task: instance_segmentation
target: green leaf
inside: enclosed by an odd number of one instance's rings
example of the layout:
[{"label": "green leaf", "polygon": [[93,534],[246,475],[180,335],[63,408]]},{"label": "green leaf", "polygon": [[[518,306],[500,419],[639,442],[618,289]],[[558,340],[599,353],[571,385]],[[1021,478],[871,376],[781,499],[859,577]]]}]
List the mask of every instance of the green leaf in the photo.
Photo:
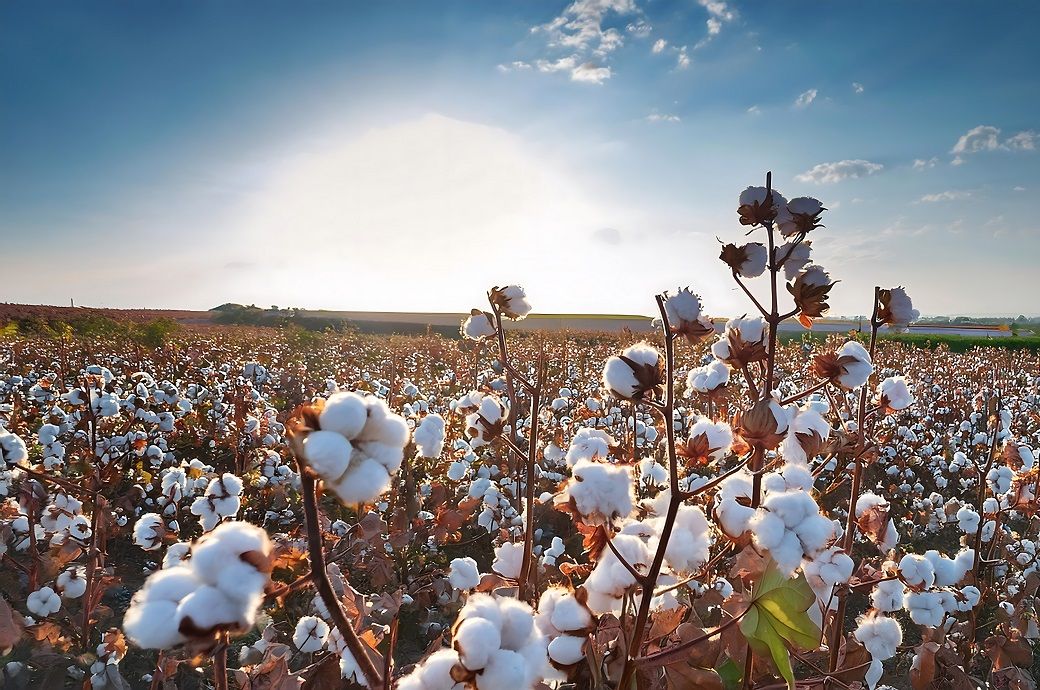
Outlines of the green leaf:
[{"label": "green leaf", "polygon": [[731,659],[727,659],[726,662],[719,666],[716,670],[719,674],[726,690],[738,690],[742,685],[742,678],[743,670]]},{"label": "green leaf", "polygon": [[819,647],[822,634],[819,628],[805,612],[815,601],[815,596],[802,574],[794,578],[786,578],[771,559],[754,591],[755,597],[740,623],[739,628],[753,650],[760,655],[768,654],[792,690],[795,682],[789,654],[790,646],[812,651]]}]

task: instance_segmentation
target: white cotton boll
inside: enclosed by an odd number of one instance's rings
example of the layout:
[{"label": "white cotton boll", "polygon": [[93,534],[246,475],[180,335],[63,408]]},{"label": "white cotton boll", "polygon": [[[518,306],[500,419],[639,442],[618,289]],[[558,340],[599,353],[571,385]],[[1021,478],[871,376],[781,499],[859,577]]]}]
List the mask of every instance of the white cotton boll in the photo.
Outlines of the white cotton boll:
[{"label": "white cotton boll", "polygon": [[654,368],[659,367],[661,360],[661,355],[654,347],[644,342],[639,342],[625,349],[620,356],[609,357],[605,363],[602,378],[604,388],[622,398],[628,399],[641,397],[646,391],[643,383],[637,378],[632,366],[622,358],[629,359],[636,367],[647,367]]},{"label": "white cotton boll", "polygon": [[392,412],[384,401],[374,396],[364,398],[367,410],[368,418],[362,430],[353,440],[358,441],[371,441],[403,448],[409,440],[410,431],[404,418]]},{"label": "white cotton boll", "polygon": [[963,506],[957,511],[956,516],[961,531],[967,534],[973,534],[978,531],[981,519],[978,513],[968,506]]},{"label": "white cotton boll", "polygon": [[514,543],[506,542],[495,549],[495,558],[492,564],[492,570],[507,578],[515,578],[519,577],[523,559],[524,545],[520,543]]},{"label": "white cotton boll", "polygon": [[[710,529],[708,521],[699,507],[682,505],[677,512],[672,534],[667,546],[665,558],[672,569],[681,572],[692,572],[702,565],[709,559],[710,537]],[[660,519],[663,527],[663,518]]]},{"label": "white cotton boll", "polygon": [[487,313],[474,308],[469,316],[463,322],[460,328],[460,332],[463,337],[471,340],[480,341],[495,335],[497,332],[494,324]]},{"label": "white cotton boll", "polygon": [[969,611],[977,606],[981,598],[981,593],[979,589],[972,585],[968,585],[961,590],[961,596],[963,597],[963,601],[959,602],[958,607],[959,611]]},{"label": "white cotton boll", "polygon": [[842,373],[837,377],[837,383],[844,388],[851,390],[865,384],[874,370],[869,353],[861,344],[855,341],[847,341],[836,353]]},{"label": "white cotton boll", "polygon": [[689,446],[694,447],[706,446],[708,457],[715,459],[721,459],[729,454],[733,441],[733,434],[730,425],[725,422],[714,422],[705,417],[697,416],[692,421],[689,431]]},{"label": "white cotton boll", "polygon": [[298,622],[294,631],[292,641],[299,651],[305,653],[312,653],[321,650],[324,646],[330,631],[329,625],[323,620],[314,616],[304,616]]},{"label": "white cotton boll", "polygon": [[492,300],[502,309],[503,315],[510,319],[519,320],[525,318],[530,312],[532,307],[527,298],[525,290],[521,286],[515,285],[510,285],[503,288],[496,288],[492,290]]},{"label": "white cotton boll", "polygon": [[462,590],[467,590],[475,588],[480,583],[480,574],[476,561],[469,557],[452,559],[450,566],[449,582],[454,588]]},{"label": "white cotton boll", "polygon": [[883,612],[894,612],[903,608],[903,600],[906,590],[904,584],[897,579],[883,581],[878,583],[871,596],[871,600],[873,607]]},{"label": "white cotton boll", "polygon": [[740,503],[738,499],[750,498],[752,487],[751,474],[745,470],[732,475],[720,483],[715,512],[725,533],[733,538],[737,538],[749,529],[751,521],[757,512],[753,509]]},{"label": "white cotton boll", "polygon": [[29,594],[26,602],[26,606],[29,611],[35,615],[42,617],[46,617],[56,613],[61,609],[61,600],[51,587],[46,586]]},{"label": "white cotton boll", "polygon": [[526,644],[535,632],[533,611],[527,604],[516,599],[508,598],[502,598],[497,600],[501,617],[501,647],[518,651]]},{"label": "white cotton boll", "polygon": [[446,474],[449,479],[453,481],[460,481],[466,474],[470,466],[464,461],[459,460],[452,462]]},{"label": "white cotton boll", "polygon": [[501,646],[501,633],[499,627],[485,618],[471,617],[461,621],[455,631],[454,636],[454,646],[458,650],[461,662],[468,670],[479,670],[487,666],[492,656]]},{"label": "white cotton boll", "polygon": [[907,382],[905,378],[901,376],[887,377],[879,384],[877,389],[882,407],[889,411],[898,411],[903,410],[913,404],[914,400]]},{"label": "white cotton boll", "polygon": [[748,243],[739,248],[743,251],[745,259],[737,268],[737,272],[743,277],[748,278],[754,278],[763,274],[766,268],[768,261],[768,252],[765,246],[760,243]]},{"label": "white cotton boll", "polygon": [[572,595],[567,593],[556,602],[553,608],[550,620],[553,627],[560,632],[572,632],[585,630],[591,627],[594,622],[592,615],[588,608]]},{"label": "white cotton boll", "polygon": [[445,435],[445,421],[439,414],[430,414],[425,416],[413,435],[417,450],[422,457],[433,459],[439,458],[443,450]]},{"label": "white cotton boll", "polygon": [[376,461],[384,467],[388,473],[396,473],[400,468],[404,456],[403,447],[398,445],[391,445],[374,441],[357,441],[355,447],[355,454]]},{"label": "white cotton boll", "polygon": [[884,616],[866,616],[861,621],[854,635],[864,646],[871,655],[872,660],[867,673],[866,679],[871,690],[875,688],[883,673],[883,661],[894,656],[899,645],[902,641],[902,632],[897,620]]},{"label": "white cotton boll", "polygon": [[144,513],[137,521],[134,526],[133,533],[133,539],[135,544],[147,551],[155,550],[161,547],[162,543],[162,535],[165,531],[161,516],[155,513]]},{"label": "white cotton boll", "polygon": [[327,400],[324,408],[319,416],[319,425],[322,430],[335,432],[348,439],[353,439],[359,435],[365,426],[368,414],[364,398],[357,394],[349,392],[341,392],[333,395]]},{"label": "white cotton boll", "polygon": [[29,456],[26,444],[20,437],[5,430],[0,427],[0,460],[9,465],[16,465],[21,464],[27,461]]},{"label": "white cotton boll", "polygon": [[769,511],[759,511],[749,523],[755,543],[761,548],[771,551],[779,547],[787,530],[784,522],[780,517]]},{"label": "white cotton boll", "polygon": [[[616,610],[626,589],[636,582],[624,564],[620,562],[611,550],[606,550],[584,584],[589,594],[588,605],[595,612],[604,613]],[[646,544],[641,537],[629,534],[617,534],[612,541],[618,551],[627,562],[637,569],[648,565],[651,558]]]},{"label": "white cotton boll", "polygon": [[930,560],[923,556],[915,554],[906,554],[899,562],[898,569],[904,582],[912,587],[931,588],[935,582],[935,570]]},{"label": "white cotton boll", "polygon": [[920,316],[920,312],[913,308],[912,301],[904,288],[897,287],[889,289],[889,301],[887,307],[886,324],[895,330],[902,330],[912,322],[917,320]]},{"label": "white cotton boll", "polygon": [[353,451],[353,446],[342,434],[332,431],[319,430],[307,434],[303,442],[304,455],[309,467],[324,479],[331,481],[338,480],[346,471],[349,465]]},{"label": "white cotton boll", "polygon": [[177,602],[166,600],[148,600],[133,604],[128,610],[123,621],[123,631],[130,640],[139,647],[146,649],[170,649],[182,643],[188,639],[178,631]]},{"label": "white cotton boll", "polygon": [[86,587],[85,569],[81,568],[73,567],[67,569],[60,574],[55,582],[63,598],[70,599],[77,599],[85,593]]},{"label": "white cotton boll", "polygon": [[702,310],[702,304],[699,296],[693,293],[687,288],[679,289],[675,294],[668,295],[665,301],[665,309],[669,322],[676,327],[683,322],[694,322],[701,318]]},{"label": "white cotton boll", "polygon": [[377,461],[371,458],[365,457],[353,462],[341,479],[330,487],[342,503],[349,505],[371,501],[380,496],[389,488],[390,476],[385,467]]},{"label": "white cotton boll", "polygon": [[730,377],[729,368],[718,360],[712,360],[709,364],[692,369],[687,376],[687,391],[688,395],[694,392],[701,393],[707,393],[727,384]]},{"label": "white cotton boll", "polygon": [[548,654],[551,660],[557,664],[564,666],[568,666],[579,662],[585,657],[584,646],[587,638],[568,635],[563,635],[553,639],[548,646]]},{"label": "white cotton boll", "polygon": [[802,270],[809,263],[811,251],[811,242],[804,241],[799,243],[789,242],[775,248],[774,253],[777,265],[782,265],[786,281],[793,281]]},{"label": "white cotton boll", "polygon": [[213,586],[203,585],[182,599],[177,609],[177,617],[180,627],[190,624],[193,628],[203,632],[210,631],[220,627],[228,627],[236,629],[245,629],[251,625],[255,611],[250,612],[244,610],[229,598],[226,592]]},{"label": "white cotton boll", "polygon": [[524,688],[528,686],[529,680],[528,666],[526,660],[517,652],[506,649],[499,649],[493,653],[487,665],[477,678],[476,683],[477,690],[507,690],[511,688]]},{"label": "white cotton boll", "polygon": [[942,604],[942,596],[937,592],[907,592],[904,598],[904,606],[908,611],[915,624],[935,627],[941,625],[945,615],[945,610]]},{"label": "white cotton boll", "polygon": [[604,460],[608,457],[610,447],[616,445],[616,441],[604,431],[583,427],[577,432],[572,440],[565,457],[566,464],[572,466],[580,460]]},{"label": "white cotton boll", "polygon": [[[219,583],[225,569],[230,565],[245,561],[242,557],[247,554],[254,554],[265,559],[274,549],[265,531],[248,523],[240,522],[225,522],[197,542],[192,549],[191,567],[195,574],[206,583],[213,584]],[[245,588],[243,583],[238,586]]]},{"label": "white cotton boll", "polygon": [[572,479],[567,486],[567,491],[577,510],[583,516],[592,517],[594,521],[610,520],[616,517],[624,517],[631,513],[634,503],[634,489],[631,471],[627,466],[607,464],[581,460],[573,468]]}]

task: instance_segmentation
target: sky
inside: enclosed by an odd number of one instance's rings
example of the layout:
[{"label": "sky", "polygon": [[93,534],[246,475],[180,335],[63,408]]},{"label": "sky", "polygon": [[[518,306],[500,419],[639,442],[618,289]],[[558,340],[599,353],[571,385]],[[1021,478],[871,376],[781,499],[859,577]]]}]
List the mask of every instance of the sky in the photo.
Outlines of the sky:
[{"label": "sky", "polygon": [[840,281],[832,292],[832,314],[868,312],[873,286],[905,285],[923,314],[1040,314],[1040,71],[1040,44],[1034,40],[1040,5],[1031,1],[971,2],[956,0],[849,2],[690,0],[275,2],[264,0],[10,2],[0,3],[0,247],[0,301],[100,306],[206,309],[225,302],[356,310],[463,311],[480,305],[489,286],[523,284],[538,313],[653,313],[655,293],[683,285],[699,293],[711,315],[736,317],[750,308],[718,257],[721,242],[746,242],[736,214],[738,193],[773,172],[774,186],[788,196],[817,196],[829,210],[812,238],[814,259]]}]

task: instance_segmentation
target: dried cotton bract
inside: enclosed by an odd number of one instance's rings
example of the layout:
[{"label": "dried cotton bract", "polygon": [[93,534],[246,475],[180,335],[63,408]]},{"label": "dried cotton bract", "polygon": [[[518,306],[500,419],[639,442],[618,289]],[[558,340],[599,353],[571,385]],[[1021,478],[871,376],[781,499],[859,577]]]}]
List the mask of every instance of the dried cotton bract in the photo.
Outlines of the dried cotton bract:
[{"label": "dried cotton bract", "polygon": [[612,394],[621,399],[640,400],[648,396],[653,397],[660,395],[664,382],[664,362],[660,352],[647,343],[641,342],[627,348],[619,355],[608,358],[605,364],[602,377],[604,387]]}]

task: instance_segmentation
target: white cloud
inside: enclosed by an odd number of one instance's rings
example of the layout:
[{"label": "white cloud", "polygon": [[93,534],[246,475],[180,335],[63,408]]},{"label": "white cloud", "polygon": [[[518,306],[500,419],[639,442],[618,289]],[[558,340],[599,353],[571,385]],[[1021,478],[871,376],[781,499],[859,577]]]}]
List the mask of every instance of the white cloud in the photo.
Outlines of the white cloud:
[{"label": "white cloud", "polygon": [[593,239],[599,242],[610,245],[616,245],[620,243],[622,238],[619,230],[612,227],[605,227],[595,231],[592,235]]},{"label": "white cloud", "polygon": [[929,159],[915,159],[912,166],[914,170],[920,170],[932,168],[938,163],[938,157],[933,157]]},{"label": "white cloud", "polygon": [[758,105],[753,105],[747,108],[746,112],[753,115],[760,115],[762,111]]},{"label": "white cloud", "polygon": [[863,84],[856,82],[852,82],[852,88],[855,94],[862,94],[865,90]]},{"label": "white cloud", "polygon": [[600,84],[611,77],[611,70],[609,67],[599,66],[592,62],[586,62],[574,68],[571,72],[571,77],[572,81]]},{"label": "white cloud", "polygon": [[[569,71],[572,81],[600,84],[612,75],[610,67],[601,64],[624,43],[624,35],[617,28],[605,26],[609,16],[622,17],[641,14],[636,0],[575,0],[565,8],[561,14],[550,21],[532,28],[531,33],[545,35],[548,48],[555,50],[565,50],[571,53],[569,57],[556,59],[543,59],[536,61],[540,71],[547,73]],[[626,26],[626,32],[637,38],[644,38],[650,35],[652,28],[641,16]],[[561,60],[573,62],[569,66],[560,64]]]},{"label": "white cloud", "polygon": [[1026,187],[1018,185],[1020,186],[1015,186],[1012,191],[1019,192],[1026,191]]},{"label": "white cloud", "polygon": [[798,96],[794,103],[795,107],[802,108],[807,107],[814,102],[818,94],[818,89],[809,89]]},{"label": "white cloud", "polygon": [[818,164],[809,170],[796,176],[796,180],[804,182],[812,182],[818,184],[824,184],[835,183],[847,179],[853,179],[873,175],[883,170],[884,165],[860,159],[846,160]]},{"label": "white cloud", "polygon": [[652,113],[645,118],[647,122],[656,123],[664,122],[667,123],[677,123],[681,121],[681,119],[678,115],[670,114]]},{"label": "white cloud", "polygon": [[1000,128],[989,125],[980,125],[973,128],[960,137],[950,152],[957,157],[951,163],[957,165],[963,164],[963,155],[982,152],[1003,150],[1010,151],[1034,151],[1040,138],[1040,134],[1031,130],[1025,130],[1002,139],[1002,132]]},{"label": "white cloud", "polygon": [[652,53],[659,54],[663,52],[667,48],[668,43],[665,39],[659,38],[653,43],[652,48]]},{"label": "white cloud", "polygon": [[696,47],[701,47],[709,42],[716,36],[720,34],[724,25],[735,20],[737,15],[735,11],[730,7],[728,3],[722,0],[698,0],[698,3],[707,10],[709,16],[706,21],[706,25],[708,32],[708,36],[699,42]]},{"label": "white cloud", "polygon": [[971,196],[971,192],[965,191],[943,191],[943,192],[924,195],[919,200],[919,202],[932,203],[947,201],[952,201],[965,199]]},{"label": "white cloud", "polygon": [[690,63],[690,59],[687,53],[687,46],[682,46],[679,50],[677,56],[676,68],[681,70],[689,67]]},{"label": "white cloud", "polygon": [[508,64],[498,64],[497,69],[502,72],[519,71],[523,71],[532,69],[532,64],[522,61],[514,61]]}]

